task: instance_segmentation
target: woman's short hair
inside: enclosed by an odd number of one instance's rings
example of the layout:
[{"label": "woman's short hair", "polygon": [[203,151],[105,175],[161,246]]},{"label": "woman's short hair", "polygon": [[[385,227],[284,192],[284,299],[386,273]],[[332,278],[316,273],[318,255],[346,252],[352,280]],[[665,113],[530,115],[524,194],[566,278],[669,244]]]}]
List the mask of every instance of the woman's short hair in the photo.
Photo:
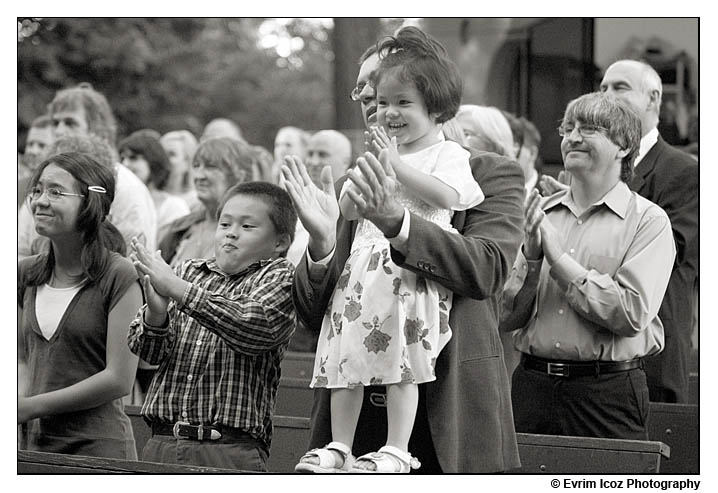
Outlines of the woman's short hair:
[{"label": "woman's short hair", "polygon": [[601,127],[606,129],[608,139],[621,149],[629,151],[621,162],[620,180],[629,183],[633,176],[633,163],[639,151],[641,136],[641,122],[639,117],[629,105],[611,94],[606,92],[593,92],[579,97],[571,101],[566,108],[562,122],[562,126],[575,122]]},{"label": "woman's short hair", "polygon": [[458,121],[464,130],[469,142],[469,136],[474,136],[492,141],[501,152],[498,153],[515,160],[513,135],[509,124],[501,111],[494,107],[471,105],[461,105],[456,117]]},{"label": "woman's short hair", "polygon": [[[125,254],[125,244],[120,233],[107,219],[115,194],[115,179],[111,170],[98,162],[91,155],[75,152],[67,152],[54,155],[46,159],[39,165],[30,182],[29,188],[36,186],[45,168],[52,164],[68,172],[77,182],[76,193],[83,195],[82,204],[78,212],[76,228],[82,239],[82,246],[80,257],[82,267],[85,278],[92,282],[97,280],[105,273],[110,261],[110,252],[115,251],[123,255]],[[51,246],[45,262],[40,262],[37,269],[30,273],[31,285],[41,284],[49,280],[54,264],[54,251]]]},{"label": "woman's short hair", "polygon": [[466,145],[466,140],[462,128],[455,117],[445,121],[442,127],[443,134],[447,140],[453,141],[463,146]]},{"label": "woman's short hair", "polygon": [[210,163],[222,169],[227,179],[229,186],[252,179],[253,175],[253,171],[257,162],[256,154],[250,145],[242,141],[236,139],[225,137],[217,137],[208,139],[200,143],[194,156],[192,161],[193,167],[197,166],[201,163]]},{"label": "woman's short hair", "polygon": [[[288,246],[293,242],[297,221],[297,214],[289,195],[285,190],[276,185],[266,182],[253,181],[238,184],[229,189],[224,195],[217,210],[217,220],[221,216],[222,210],[227,202],[234,196],[241,195],[256,196],[265,202],[269,207],[269,217],[273,225],[278,236],[288,235],[289,241]],[[286,250],[280,254],[286,257]]]},{"label": "woman's short hair", "polygon": [[59,90],[48,107],[49,114],[53,114],[62,111],[74,111],[78,109],[83,110],[90,133],[97,135],[106,140],[113,148],[116,144],[117,124],[110,106],[105,96],[94,89],[90,83],[82,82],[78,86]]},{"label": "woman's short hair", "polygon": [[159,190],[163,190],[167,184],[171,171],[171,164],[159,140],[141,131],[133,133],[119,143],[118,150],[121,154],[124,150],[128,150],[135,154],[142,155],[149,165],[150,172],[149,179],[154,186]]}]

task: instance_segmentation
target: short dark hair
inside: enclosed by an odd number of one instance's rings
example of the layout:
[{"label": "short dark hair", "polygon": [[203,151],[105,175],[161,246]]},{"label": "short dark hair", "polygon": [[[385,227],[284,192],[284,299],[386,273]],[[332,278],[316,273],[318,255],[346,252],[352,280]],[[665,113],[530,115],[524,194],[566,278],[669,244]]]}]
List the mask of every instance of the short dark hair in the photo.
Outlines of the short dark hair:
[{"label": "short dark hair", "polygon": [[603,127],[607,130],[609,140],[622,149],[629,150],[622,160],[621,165],[620,179],[628,184],[633,176],[633,162],[639,151],[641,136],[641,123],[640,119],[631,107],[625,102],[606,92],[593,92],[572,100],[567,106],[562,123],[575,122]]},{"label": "short dark hair", "polygon": [[511,130],[512,135],[514,143],[520,150],[524,142],[524,127],[520,118],[517,117],[512,113],[505,110],[500,110],[502,114],[508,123]]},{"label": "short dark hair", "polygon": [[524,144],[528,146],[533,146],[539,149],[541,142],[541,135],[536,126],[529,120],[523,117],[519,118],[523,126],[523,136]]},{"label": "short dark hair", "polygon": [[379,43],[375,50],[382,55],[373,83],[376,88],[389,70],[397,68],[400,81],[413,83],[421,94],[429,114],[438,114],[436,122],[443,123],[455,116],[460,106],[463,89],[463,82],[457,66],[450,58],[445,48],[434,38],[415,27],[409,26],[398,31],[395,36],[389,36]]},{"label": "short dark hair", "polygon": [[[224,195],[217,209],[217,220],[221,216],[222,210],[228,201],[233,197],[239,195],[245,195],[258,197],[266,203],[269,207],[269,216],[272,223],[278,236],[286,235],[290,238],[289,245],[293,242],[297,221],[297,214],[290,197],[288,193],[278,186],[268,182],[263,182],[255,181],[253,182],[239,183],[228,190]],[[286,256],[286,251],[283,251],[280,256]]]},{"label": "short dark hair", "polygon": [[141,130],[135,132],[120,142],[117,152],[121,153],[125,150],[129,150],[133,153],[143,156],[149,165],[150,173],[149,179],[158,190],[163,190],[167,184],[171,170],[171,164],[163,148],[158,139],[148,134],[146,130]]}]

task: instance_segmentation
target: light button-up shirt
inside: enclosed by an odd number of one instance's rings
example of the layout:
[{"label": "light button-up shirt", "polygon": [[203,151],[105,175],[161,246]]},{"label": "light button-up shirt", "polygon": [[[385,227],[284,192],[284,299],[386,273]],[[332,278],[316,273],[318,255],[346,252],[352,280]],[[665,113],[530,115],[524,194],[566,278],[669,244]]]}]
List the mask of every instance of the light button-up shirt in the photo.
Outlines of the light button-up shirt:
[{"label": "light button-up shirt", "polygon": [[668,217],[660,207],[631,191],[624,182],[619,182],[605,196],[579,215],[579,209],[573,201],[569,191],[549,197],[543,205],[547,218],[559,233],[565,252],[551,267],[545,259],[527,260],[520,251],[505,290],[502,330],[520,329],[513,334],[515,347],[522,352],[544,358],[580,361],[625,361],[660,352],[664,345],[663,325],[657,315],[669,280],[675,255],[675,247]]}]

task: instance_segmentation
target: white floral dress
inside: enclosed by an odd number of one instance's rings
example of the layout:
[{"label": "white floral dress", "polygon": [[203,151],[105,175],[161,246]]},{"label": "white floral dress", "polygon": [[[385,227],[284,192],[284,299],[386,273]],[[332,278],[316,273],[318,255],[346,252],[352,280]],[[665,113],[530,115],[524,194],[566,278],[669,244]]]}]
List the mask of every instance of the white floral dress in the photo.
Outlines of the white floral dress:
[{"label": "white floral dress", "polygon": [[[448,322],[453,294],[442,286],[395,265],[391,259],[388,240],[371,222],[360,220],[350,254],[326,311],[319,338],[311,387],[342,388],[371,385],[405,383],[424,383],[435,379],[434,369],[436,357],[452,336]],[[469,153],[453,141],[443,141],[417,153],[401,156],[405,162],[441,180],[456,189],[460,197],[456,210],[464,210],[481,202],[484,197],[470,170]],[[397,199],[412,212],[451,231],[452,211],[432,207],[399,185]]]}]

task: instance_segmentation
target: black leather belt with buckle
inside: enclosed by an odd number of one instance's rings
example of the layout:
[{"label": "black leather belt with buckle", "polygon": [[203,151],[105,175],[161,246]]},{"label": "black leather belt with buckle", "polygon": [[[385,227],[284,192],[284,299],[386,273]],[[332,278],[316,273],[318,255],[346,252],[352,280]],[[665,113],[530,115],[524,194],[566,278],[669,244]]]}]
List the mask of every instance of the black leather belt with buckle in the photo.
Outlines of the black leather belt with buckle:
[{"label": "black leather belt with buckle", "polygon": [[152,422],[152,433],[162,435],[171,435],[178,439],[184,439],[201,441],[214,440],[218,440],[223,437],[221,431],[217,428],[212,426],[198,425],[193,425],[188,422],[180,421],[172,424]]},{"label": "black leather belt with buckle", "polygon": [[524,368],[547,374],[552,376],[563,377],[596,376],[602,374],[621,372],[640,368],[642,364],[642,359],[637,359],[617,362],[609,361],[577,361],[551,360],[524,354],[522,360]]}]

